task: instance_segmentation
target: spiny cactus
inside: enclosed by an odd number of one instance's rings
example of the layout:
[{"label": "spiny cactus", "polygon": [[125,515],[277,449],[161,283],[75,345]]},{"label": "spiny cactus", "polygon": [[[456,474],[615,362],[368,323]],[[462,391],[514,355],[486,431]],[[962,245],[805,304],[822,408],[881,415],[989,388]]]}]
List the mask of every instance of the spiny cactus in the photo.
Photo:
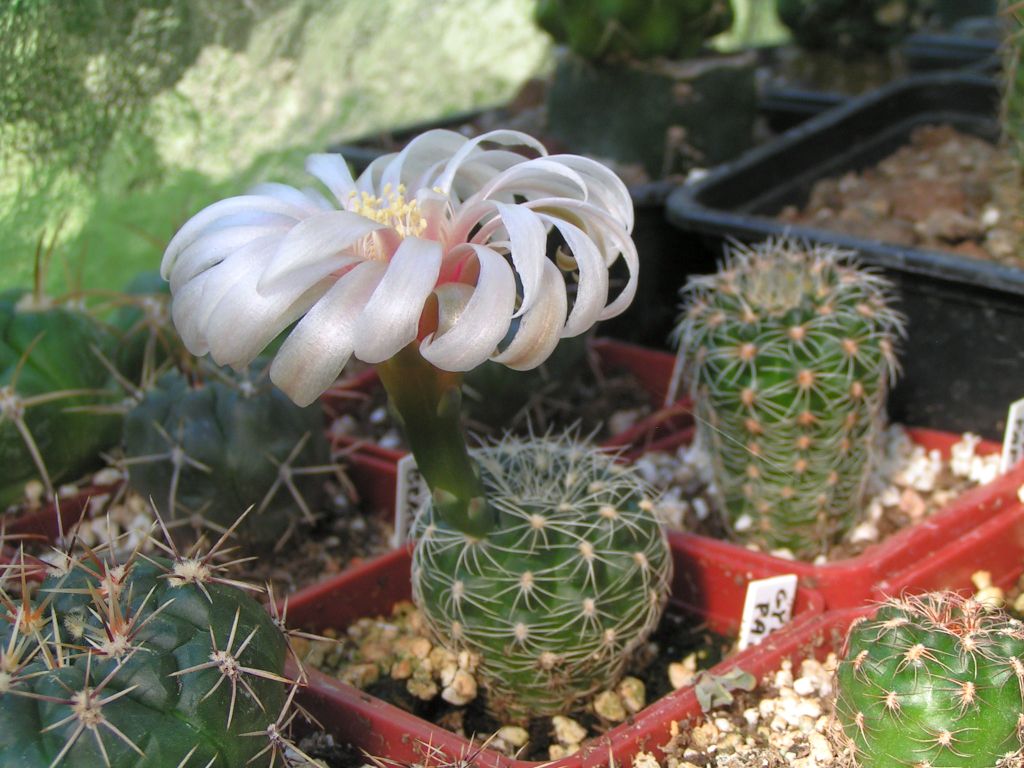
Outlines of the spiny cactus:
[{"label": "spiny cactus", "polygon": [[921,23],[928,4],[925,0],[776,0],[776,7],[779,18],[792,32],[797,42],[805,48],[850,51],[874,50],[883,51],[902,40],[910,31]]},{"label": "spiny cactus", "polygon": [[11,292],[0,295],[0,464],[3,468],[0,484],[0,509],[21,499],[26,481],[40,479],[51,496],[58,481],[74,478],[99,464],[99,453],[117,444],[121,421],[119,415],[107,409],[118,397],[105,357],[113,353],[114,337],[103,329],[83,310],[57,303],[38,292]]},{"label": "spiny cactus", "polygon": [[645,0],[541,0],[536,7],[535,18],[539,26],[551,35],[557,42],[564,43],[575,53],[585,59],[594,60],[611,58],[648,59],[661,56],[680,59],[695,55],[706,39],[726,30],[733,24],[733,10],[730,0],[668,0],[661,2]]},{"label": "spiny cactus", "polygon": [[289,642],[278,621],[223,573],[212,551],[205,555],[185,554],[165,546],[170,558],[144,558],[136,551],[121,560],[107,552],[68,556],[31,597],[22,572],[21,595],[0,589],[0,764],[22,768],[126,768],[199,766],[229,768],[294,764],[285,755],[293,698],[300,682],[287,679],[282,672]]},{"label": "spiny cactus", "polygon": [[298,408],[256,369],[240,376],[223,370],[195,387],[184,374],[174,371],[164,374],[125,418],[123,443],[130,488],[154,502],[170,519],[197,518],[221,530],[229,525],[239,510],[255,507],[239,530],[241,537],[254,544],[269,544],[283,539],[300,518],[312,522],[324,492],[324,474],[335,472],[323,430],[323,413],[317,406]]},{"label": "spiny cactus", "polygon": [[851,254],[825,246],[802,246],[787,240],[732,251],[717,274],[693,278],[684,289],[685,312],[676,331],[680,352],[686,361],[698,424],[698,440],[711,453],[714,479],[730,529],[740,538],[771,549],[785,547],[804,557],[821,553],[850,527],[857,515],[872,462],[872,449],[884,415],[887,388],[896,372],[894,345],[904,325],[901,316],[889,307],[888,282],[877,275],[844,262]]},{"label": "spiny cactus", "polygon": [[485,538],[471,538],[443,522],[429,502],[418,513],[414,535],[418,538],[412,569],[414,598],[443,644],[453,651],[469,650],[482,657],[478,673],[487,691],[487,706],[503,723],[570,710],[581,697],[614,684],[631,655],[655,627],[666,600],[672,565],[666,539],[642,483],[631,470],[569,438],[505,439],[502,443],[474,451],[488,499],[499,521]]},{"label": "spiny cactus", "polygon": [[852,625],[836,675],[837,691],[836,714],[861,768],[891,768],[895,766],[933,766],[937,768],[994,768],[1005,756],[1022,756],[1021,728],[1024,724],[1024,625],[1000,612],[989,611],[973,599],[965,599],[951,592],[888,600],[872,618]]}]

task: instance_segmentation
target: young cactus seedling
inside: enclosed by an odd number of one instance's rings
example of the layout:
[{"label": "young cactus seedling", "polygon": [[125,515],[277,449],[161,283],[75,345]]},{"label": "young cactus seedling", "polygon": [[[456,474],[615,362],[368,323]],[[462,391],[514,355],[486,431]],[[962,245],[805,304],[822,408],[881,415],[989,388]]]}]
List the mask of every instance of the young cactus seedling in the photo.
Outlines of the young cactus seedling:
[{"label": "young cactus seedling", "polygon": [[[375,365],[431,493],[418,524],[422,537],[415,556],[414,591],[445,645],[480,649],[493,710],[514,718],[571,708],[586,692],[613,684],[629,653],[644,641],[665,602],[671,564],[667,543],[641,485],[609,459],[564,441],[511,442],[470,455],[460,421],[462,375],[489,359],[519,371],[535,368],[550,356],[560,338],[579,336],[599,320],[623,312],[635,293],[637,264],[631,199],[623,183],[602,165],[574,155],[550,156],[539,142],[521,133],[501,129],[470,140],[449,131],[428,131],[399,153],[379,158],[355,181],[340,156],[312,156],[307,165],[332,196],[268,184],[252,194],[214,204],[187,223],[168,246],[163,266],[174,296],[171,312],[189,350],[235,366],[244,365],[285,328],[296,323],[274,357],[270,377],[299,404],[309,404],[331,385],[352,355]],[[620,258],[628,276],[617,297],[609,298],[609,271]],[[558,258],[548,258],[549,233],[560,236]],[[571,301],[564,273],[576,284]]]},{"label": "young cactus seedling", "polygon": [[836,714],[860,768],[889,768],[893,766],[942,766],[950,768],[995,768],[1003,760],[1024,757],[1022,737],[1024,684],[1024,624],[978,602],[952,593],[933,593],[887,600],[870,619],[862,619],[850,627],[843,656],[836,673]]},{"label": "young cactus seedling", "polygon": [[714,479],[728,525],[736,537],[768,549],[787,548],[801,557],[824,553],[857,520],[878,431],[882,425],[887,390],[896,373],[895,344],[903,328],[903,318],[890,307],[889,284],[877,275],[847,263],[850,254],[825,246],[779,241],[731,251],[717,274],[692,278],[684,290],[684,313],[675,332],[686,367],[698,422],[698,440],[711,454]]}]

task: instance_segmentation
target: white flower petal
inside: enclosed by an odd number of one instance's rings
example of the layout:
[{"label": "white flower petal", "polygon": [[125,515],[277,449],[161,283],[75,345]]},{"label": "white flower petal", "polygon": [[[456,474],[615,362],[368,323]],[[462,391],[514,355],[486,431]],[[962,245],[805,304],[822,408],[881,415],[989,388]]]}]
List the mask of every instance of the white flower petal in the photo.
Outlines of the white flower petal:
[{"label": "white flower petal", "polygon": [[[414,138],[398,153],[376,159],[359,178],[360,189],[365,189],[364,184],[369,183],[373,185],[373,191],[389,184],[394,188],[404,181],[411,181],[422,176],[427,169],[445,162],[468,141],[466,137],[453,131],[440,129],[426,132]],[[379,173],[379,183],[373,178]]]},{"label": "white flower petal", "polygon": [[578,335],[589,329],[598,319],[607,301],[609,284],[608,271],[601,253],[591,238],[582,230],[573,224],[558,217],[542,214],[543,218],[555,226],[561,234],[578,267],[578,282],[575,300],[563,331],[563,336],[569,337]]},{"label": "white flower petal", "polygon": [[475,153],[480,152],[479,145],[484,142],[516,146],[525,146],[533,149],[542,155],[546,155],[547,151],[543,144],[531,136],[519,131],[504,129],[497,129],[465,141],[464,145],[450,158],[444,170],[434,184],[446,193],[450,190],[461,166]]},{"label": "white flower petal", "polygon": [[209,342],[209,354],[221,364],[241,368],[249,363],[290,324],[300,317],[331,287],[329,282],[321,281],[311,286],[295,284],[268,296],[257,291],[258,273],[251,269],[243,272],[240,278],[217,304],[207,318],[205,334]]},{"label": "white flower petal", "polygon": [[511,259],[523,287],[522,304],[512,317],[518,317],[531,309],[536,298],[538,286],[544,272],[544,264],[547,260],[546,253],[547,229],[539,216],[524,207],[499,203],[494,204],[509,240],[509,250]]},{"label": "white flower petal", "polygon": [[588,201],[605,210],[621,223],[627,233],[631,233],[634,225],[634,212],[632,198],[624,182],[612,171],[600,163],[588,158],[572,155],[553,155],[547,159],[561,163],[577,172],[587,180],[588,194]]},{"label": "white flower petal", "polygon": [[473,245],[480,268],[475,290],[449,329],[437,337],[430,336],[421,343],[420,352],[427,361],[446,371],[468,371],[487,360],[507,333],[515,306],[516,288],[515,279],[511,269],[503,257],[490,248]]},{"label": "white flower petal", "polygon": [[258,286],[260,292],[272,292],[285,282],[301,278],[309,285],[335,270],[350,256],[344,251],[374,231],[384,229],[385,225],[348,211],[331,211],[318,214],[296,224],[282,240],[275,257],[261,277]]},{"label": "white flower petal", "polygon": [[502,172],[480,189],[479,193],[469,200],[493,198],[502,195],[506,196],[519,195],[531,200],[543,197],[578,197],[581,201],[588,197],[588,187],[583,177],[563,163],[553,162],[550,158],[544,157],[526,161]]},{"label": "white flower petal", "polygon": [[219,263],[250,242],[262,237],[275,234],[282,236],[287,232],[289,226],[278,224],[239,226],[213,230],[194,241],[180,253],[168,277],[172,294],[176,294],[185,284],[203,272]]},{"label": "white flower petal", "polygon": [[265,182],[250,188],[247,194],[251,195],[272,197],[291,204],[308,212],[309,216],[324,210],[330,210],[334,208],[319,191],[306,188],[301,190],[286,184],[271,182]]},{"label": "white flower petal", "polygon": [[551,261],[544,260],[544,276],[539,285],[540,292],[531,310],[521,318],[517,332],[506,349],[491,359],[515,370],[526,370],[538,366],[548,358],[558,344],[566,320],[567,302],[563,275]]},{"label": "white flower petal", "polygon": [[[210,348],[209,329],[209,317],[221,301],[247,274],[258,275],[272,257],[278,240],[278,236],[272,235],[251,240],[218,264],[205,271],[197,278],[186,284],[185,288],[172,298],[172,318],[184,342],[190,350],[203,350],[192,354],[205,354]],[[216,357],[217,364],[228,364]]]},{"label": "white flower petal", "polygon": [[301,407],[310,404],[335,381],[352,354],[355,337],[354,330],[356,320],[384,273],[386,264],[380,262],[363,262],[339,279],[320,299],[295,327],[280,348],[270,368],[270,379]]},{"label": "white flower petal", "polygon": [[161,265],[161,274],[166,279],[170,273],[180,253],[220,219],[238,214],[276,214],[299,220],[308,217],[309,211],[302,207],[269,195],[247,195],[225,199],[213,204],[202,210],[190,219],[175,235],[166,248]]},{"label": "white flower petal", "polygon": [[425,300],[433,291],[439,274],[442,256],[440,243],[412,237],[404,239],[387,266],[387,270],[357,323],[355,331],[355,355],[364,362],[377,363],[386,360],[415,339]]},{"label": "white flower petal", "polygon": [[351,195],[356,192],[356,186],[344,158],[338,154],[313,154],[307,158],[305,167],[308,172],[320,180],[331,192],[335,197],[340,207],[345,208]]},{"label": "white flower petal", "polygon": [[627,283],[612,302],[601,312],[598,319],[603,320],[616,316],[625,310],[633,300],[637,287],[639,262],[635,244],[619,222],[604,210],[592,205],[569,199],[544,201],[544,208],[556,212],[563,210],[573,217],[588,223],[590,229],[599,233],[605,248],[604,255],[605,265],[609,268],[620,255],[624,259],[628,272]]}]

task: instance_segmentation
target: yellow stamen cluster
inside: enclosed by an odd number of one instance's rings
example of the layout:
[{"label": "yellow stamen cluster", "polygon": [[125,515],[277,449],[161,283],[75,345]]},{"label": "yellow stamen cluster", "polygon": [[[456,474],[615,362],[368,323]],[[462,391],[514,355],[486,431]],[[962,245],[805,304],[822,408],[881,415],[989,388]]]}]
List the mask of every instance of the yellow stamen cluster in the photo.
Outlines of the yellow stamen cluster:
[{"label": "yellow stamen cluster", "polygon": [[384,185],[381,196],[374,196],[367,192],[358,193],[354,191],[350,193],[348,210],[395,229],[401,237],[420,235],[426,227],[427,223],[420,211],[418,203],[415,199],[407,200],[405,196],[407,190],[404,184],[399,184],[395,190],[390,183]]}]

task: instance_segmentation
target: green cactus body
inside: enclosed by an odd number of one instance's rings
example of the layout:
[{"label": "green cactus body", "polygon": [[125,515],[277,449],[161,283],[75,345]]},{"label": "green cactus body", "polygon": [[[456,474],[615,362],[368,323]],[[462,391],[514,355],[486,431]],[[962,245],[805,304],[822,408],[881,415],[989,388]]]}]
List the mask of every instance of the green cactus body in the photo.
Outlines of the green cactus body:
[{"label": "green cactus body", "polygon": [[30,294],[11,293],[0,296],[0,466],[4,467],[0,484],[0,509],[21,499],[26,481],[40,478],[50,492],[60,480],[73,479],[98,465],[100,452],[116,445],[120,431],[121,416],[106,410],[117,398],[110,373],[100,356],[111,354],[115,340],[83,312],[58,306],[33,306]]},{"label": "green cactus body", "polygon": [[59,765],[68,768],[167,768],[175,766],[237,767],[270,765],[273,752],[266,741],[286,702],[287,686],[282,674],[287,643],[281,630],[263,607],[236,587],[197,581],[196,561],[135,560],[125,565],[106,568],[99,562],[76,562],[68,573],[48,579],[38,592],[37,603],[29,611],[1,611],[0,632],[5,664],[0,674],[0,765],[40,768]]},{"label": "green cactus body", "polygon": [[836,714],[861,768],[889,768],[919,766],[938,768],[995,768],[1006,755],[1021,757],[1022,704],[1024,693],[1024,624],[953,593],[936,593],[887,601],[872,618],[851,626],[843,658],[836,671]]},{"label": "green cactus body", "polygon": [[182,373],[166,373],[125,418],[123,440],[131,488],[154,502],[170,519],[198,516],[220,528],[228,528],[242,511],[254,507],[237,531],[252,544],[268,544],[279,540],[302,515],[311,520],[324,492],[323,472],[330,471],[329,450],[323,431],[323,412],[316,406],[300,409],[265,379],[210,380],[193,387]]},{"label": "green cactus body", "polygon": [[617,58],[643,60],[658,57],[687,58],[696,54],[706,39],[726,30],[733,24],[733,10],[729,0],[589,0],[541,0],[534,11],[537,24],[558,42],[566,44],[577,56],[590,60]]},{"label": "green cactus body", "polygon": [[843,51],[886,50],[900,41],[920,22],[928,3],[918,0],[776,0],[776,7],[779,18],[792,32],[797,42],[805,48]]},{"label": "green cactus body", "polygon": [[481,656],[479,675],[487,691],[488,708],[503,722],[520,721],[534,715],[557,714],[570,710],[580,697],[614,684],[630,656],[655,627],[666,600],[671,573],[671,560],[667,540],[634,473],[606,456],[568,440],[534,439],[522,442],[512,439],[474,452],[497,524],[484,538],[470,538],[443,522],[429,503],[419,511],[414,532],[418,539],[412,569],[414,598],[443,644],[453,651],[468,650]]},{"label": "green cactus body", "polygon": [[823,246],[805,247],[784,240],[730,253],[719,273],[692,279],[685,288],[686,310],[676,331],[688,368],[700,443],[711,453],[715,484],[729,525],[736,537],[772,549],[784,547],[803,557],[818,554],[845,532],[856,518],[871,465],[872,449],[883,418],[887,388],[895,373],[894,344],[903,327],[901,317],[888,306],[886,280],[842,261],[848,255]]}]

